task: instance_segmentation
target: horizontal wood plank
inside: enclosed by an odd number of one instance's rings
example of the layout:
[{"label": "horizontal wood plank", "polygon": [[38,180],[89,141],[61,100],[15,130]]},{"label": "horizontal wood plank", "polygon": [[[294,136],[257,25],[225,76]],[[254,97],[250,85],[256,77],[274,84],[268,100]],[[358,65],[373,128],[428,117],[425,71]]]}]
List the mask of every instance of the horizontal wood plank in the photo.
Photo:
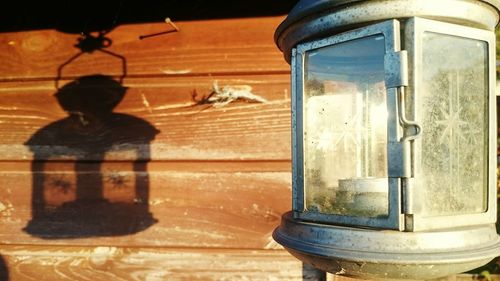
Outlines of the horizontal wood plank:
[{"label": "horizontal wood plank", "polygon": [[183,249],[145,249],[110,247],[58,247],[42,246],[36,247],[0,246],[0,254],[3,258],[8,273],[9,280],[27,280],[46,281],[69,280],[145,280],[149,281],[158,280],[295,280],[299,281],[308,280],[312,281],[317,279],[303,279],[302,263],[283,251],[229,250]]},{"label": "horizontal wood plank", "polygon": [[[187,160],[185,161],[158,161],[146,162],[147,168],[147,172],[162,172],[166,171],[173,172],[189,172],[212,173],[218,173],[222,172],[229,173],[256,172],[291,172],[291,162],[287,160],[283,161],[251,161],[247,160],[237,161],[232,160],[230,161],[191,161]],[[13,162],[5,161],[0,161],[0,170],[3,173],[18,172],[59,172],[61,173],[74,172],[76,162],[70,161],[52,161],[41,170],[41,166],[35,165],[29,161],[17,161]],[[126,161],[106,161],[101,163],[91,162],[80,162],[77,164],[87,172],[101,172],[102,170],[117,171],[121,170],[130,172],[130,162]]]},{"label": "horizontal wood plank", "polygon": [[[28,247],[22,246],[0,246],[0,281],[19,280],[52,281],[63,280],[211,280],[282,280],[315,281],[325,280],[322,275],[311,267],[302,265],[299,261],[283,251],[203,249],[166,249],[107,247],[75,247],[39,246]],[[434,280],[435,281],[462,281],[481,280],[478,275],[460,274]],[[327,274],[326,280],[333,281],[358,281],[358,279],[337,275]],[[500,275],[490,275],[491,281],[500,280]]]},{"label": "horizontal wood plank", "polygon": [[[230,250],[184,249],[145,249],[110,247],[61,247],[39,246],[32,247],[14,246],[0,246],[0,275],[1,281],[14,280],[56,281],[61,280],[206,280],[283,280],[314,281],[325,280],[310,267],[303,267],[299,261],[283,251]],[[459,281],[482,280],[478,276],[467,274],[461,274],[434,280],[437,281]],[[333,281],[356,281],[360,279],[328,274],[326,280]],[[500,280],[500,275],[490,275],[491,281]]]},{"label": "horizontal wood plank", "polygon": [[[175,168],[173,164],[155,168],[153,172],[148,172],[148,167],[130,163],[105,163],[99,166],[93,164],[81,165],[48,162],[44,166],[34,165],[45,172],[3,172],[0,177],[0,244],[51,245],[88,245],[145,247],[150,246],[272,249],[280,247],[271,239],[272,232],[279,223],[281,214],[290,210],[291,194],[291,172],[266,171],[265,164],[242,162],[241,166],[254,165],[237,173],[234,165],[226,170],[224,163],[214,164],[211,170],[200,167],[211,163],[194,163],[191,168]],[[275,163],[272,169],[285,170],[289,168],[290,163],[282,163],[280,168]]]},{"label": "horizontal wood plank", "polygon": [[122,61],[118,56],[123,57],[126,62],[126,72],[128,76],[152,76],[202,75],[226,73],[249,73],[253,72],[276,73],[286,73],[290,70],[273,40],[274,30],[285,17],[277,17],[176,22],[181,31],[140,40],[139,36],[174,30],[166,23],[122,25],[106,35],[112,45],[103,49],[111,54],[100,51],[89,51],[69,63],[67,62],[81,51],[74,46],[78,43],[78,35],[63,33],[53,30],[18,32],[0,34],[0,80],[53,79],[57,76],[58,69],[66,63],[61,72],[63,77],[76,77],[89,74],[102,73],[107,75],[120,76],[124,74]]},{"label": "horizontal wood plank", "polygon": [[[46,30],[0,34],[0,135],[0,279],[19,280],[315,280],[317,274],[283,251],[271,236],[283,213],[290,209],[291,195],[290,154],[290,109],[289,68],[273,41],[274,30],[284,17],[175,22],[180,31],[139,40],[140,36],[168,31],[168,24],[146,24],[122,25],[106,35],[112,45],[77,56],[78,35]],[[221,106],[225,101],[207,102],[216,82],[221,90],[225,86],[248,89],[265,102],[237,101]],[[108,76],[121,83],[85,84],[82,79],[95,74]]]},{"label": "horizontal wood plank", "polygon": [[[68,91],[71,99],[55,98],[64,90],[56,91],[52,82],[3,83],[0,92],[0,160],[63,159],[98,160],[174,160],[279,160],[290,159],[290,104],[288,75],[250,75],[241,77],[233,76],[127,79],[124,84],[128,89],[112,114],[93,118],[74,114],[80,111],[94,111],[102,115],[101,104],[108,102],[106,95],[114,98],[104,85],[94,88],[81,85],[75,90]],[[249,101],[236,101],[220,107],[202,102],[211,92],[215,81],[222,87],[251,86],[251,92],[268,101],[261,103]],[[95,92],[95,100],[85,100],[81,97]],[[63,106],[69,111],[73,110],[72,118],[64,111]]]}]

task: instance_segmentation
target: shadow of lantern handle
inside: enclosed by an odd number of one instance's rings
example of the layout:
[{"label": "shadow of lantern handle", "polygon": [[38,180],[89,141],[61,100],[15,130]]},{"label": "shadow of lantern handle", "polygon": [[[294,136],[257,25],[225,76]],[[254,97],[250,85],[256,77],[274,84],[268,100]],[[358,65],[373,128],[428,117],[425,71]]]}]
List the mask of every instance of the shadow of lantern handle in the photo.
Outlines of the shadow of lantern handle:
[{"label": "shadow of lantern handle", "polygon": [[59,87],[59,82],[62,78],[63,69],[81,56],[85,53],[91,54],[96,51],[102,52],[113,57],[117,58],[121,61],[122,67],[122,73],[119,77],[119,83],[122,84],[124,79],[127,75],[127,70],[126,59],[124,56],[104,49],[112,46],[112,39],[105,37],[106,31],[100,31],[97,37],[89,33],[83,33],[77,40],[77,44],[73,45],[81,51],[71,57],[58,67],[57,71],[57,75],[55,81],[55,87],[58,91]]}]

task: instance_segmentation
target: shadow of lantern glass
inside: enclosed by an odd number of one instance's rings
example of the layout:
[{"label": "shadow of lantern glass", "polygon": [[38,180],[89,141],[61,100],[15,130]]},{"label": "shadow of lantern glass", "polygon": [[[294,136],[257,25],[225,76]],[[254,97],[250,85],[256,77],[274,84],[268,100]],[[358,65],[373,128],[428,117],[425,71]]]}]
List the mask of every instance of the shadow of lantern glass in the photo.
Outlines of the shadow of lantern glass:
[{"label": "shadow of lantern glass", "polygon": [[[109,77],[101,74],[81,77],[62,87],[55,95],[61,107],[68,113],[67,117],[52,123],[40,129],[25,143],[35,155],[32,164],[33,183],[32,202],[32,218],[24,229],[29,234],[47,239],[52,239],[126,235],[141,231],[158,222],[149,211],[149,178],[147,170],[147,163],[150,158],[149,144],[159,132],[156,128],[144,120],[130,115],[112,112],[125,95],[128,89]],[[107,159],[128,160],[126,161],[104,161]]]}]

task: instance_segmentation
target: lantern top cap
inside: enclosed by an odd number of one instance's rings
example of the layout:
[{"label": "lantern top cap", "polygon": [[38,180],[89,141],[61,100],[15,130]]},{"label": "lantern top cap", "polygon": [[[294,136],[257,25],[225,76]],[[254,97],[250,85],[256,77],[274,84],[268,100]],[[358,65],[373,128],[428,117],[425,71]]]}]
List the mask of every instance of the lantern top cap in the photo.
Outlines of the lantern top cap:
[{"label": "lantern top cap", "polygon": [[275,42],[285,55],[285,59],[289,61],[291,50],[296,44],[312,39],[329,36],[367,23],[391,19],[401,19],[413,17],[421,17],[486,29],[493,30],[498,23],[500,11],[500,0],[442,0],[438,1],[432,0],[300,0],[289,13],[287,17],[278,27],[275,33]]},{"label": "lantern top cap", "polygon": [[[352,4],[356,2],[366,2],[371,0],[300,0],[292,9],[289,13],[287,18],[285,22],[288,21],[295,21],[301,18],[323,11],[327,9],[331,9],[345,5]],[[480,2],[484,2],[489,4],[500,10],[500,0],[479,0]]]},{"label": "lantern top cap", "polygon": [[365,1],[363,0],[300,0],[292,9],[289,13],[286,20],[283,23],[295,21],[307,16],[329,9],[337,7],[342,5],[349,4],[356,2]]}]

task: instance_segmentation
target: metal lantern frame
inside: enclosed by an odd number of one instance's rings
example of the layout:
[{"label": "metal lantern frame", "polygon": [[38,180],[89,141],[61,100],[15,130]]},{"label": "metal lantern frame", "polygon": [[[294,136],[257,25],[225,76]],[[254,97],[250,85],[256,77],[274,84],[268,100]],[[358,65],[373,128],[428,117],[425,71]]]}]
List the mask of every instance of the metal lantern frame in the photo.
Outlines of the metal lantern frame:
[{"label": "metal lantern frame", "polygon": [[[417,142],[422,128],[417,122],[408,120],[406,112],[405,90],[413,96],[413,103],[408,105],[414,110],[420,87],[418,80],[423,70],[421,65],[422,57],[422,33],[429,32],[482,41],[488,43],[488,57],[495,57],[495,41],[494,34],[484,30],[431,20],[416,18],[411,18],[405,23],[404,46],[401,45],[399,20],[391,20],[357,29],[322,39],[299,44],[292,51],[291,65],[292,73],[292,96],[293,198],[294,217],[298,219],[336,224],[410,231],[426,230],[492,223],[496,222],[496,156],[496,127],[494,122],[496,115],[496,105],[494,89],[495,67],[493,60],[488,59],[488,114],[489,118],[488,131],[488,162],[487,175],[488,181],[487,210],[483,213],[439,216],[428,217],[419,214],[419,200],[423,195],[415,188],[414,183],[419,180],[414,177],[413,171],[416,165],[414,152],[417,147],[412,142]],[[389,215],[380,217],[367,217],[307,212],[305,204],[304,171],[304,103],[303,99],[304,79],[304,56],[309,51],[374,35],[383,35],[385,39],[385,54],[384,63],[387,94],[387,109],[389,113],[387,125],[388,193]]]},{"label": "metal lantern frame", "polygon": [[[466,271],[483,265],[500,254],[500,237],[496,231],[496,145],[495,42],[494,30],[500,18],[500,0],[320,0],[300,0],[274,34],[276,43],[291,66],[292,98],[292,211],[283,215],[280,226],[273,232],[273,238],[297,258],[324,271],[363,278],[386,279],[431,279]],[[304,93],[309,81],[307,60],[309,52],[318,54],[320,49],[379,35],[384,37],[385,53],[379,56],[380,48],[367,56],[377,55],[377,82],[383,82],[387,114],[386,139],[376,144],[375,149],[384,146],[386,155],[384,172],[366,176],[388,181],[384,190],[388,206],[383,215],[339,211],[335,209],[308,207],[307,173],[323,173],[329,169],[320,157],[317,163],[307,164],[306,158],[325,151],[308,152],[306,141],[313,141],[316,135],[308,135],[309,117],[307,110],[316,110],[323,99],[316,98],[311,108],[306,108],[306,101],[317,93]],[[483,169],[480,176],[465,175],[463,179],[449,182],[450,186],[472,178],[476,181],[468,190],[483,190],[463,209],[426,211],[429,197],[439,185],[433,186],[427,195],[421,188],[426,183],[421,152],[434,146],[425,147],[426,131],[427,122],[434,119],[421,119],[426,115],[423,89],[429,85],[425,84],[423,73],[433,65],[424,62],[425,32],[481,44],[471,50],[479,50],[475,59],[480,59],[482,63],[466,74],[481,78],[472,86],[473,92],[460,90],[455,99],[480,98],[463,118],[473,116],[472,123],[481,123],[481,135],[477,144],[468,140],[467,144],[482,148],[479,156],[472,154],[476,165]],[[320,179],[322,191],[337,203],[335,195],[329,195],[332,183]],[[325,56],[317,58],[320,75],[328,75],[328,70],[322,69]],[[458,57],[469,47],[468,42],[457,49]],[[349,90],[329,102],[340,102],[341,98],[350,94]],[[349,55],[355,55],[354,45],[349,46]],[[319,120],[324,123],[333,115],[327,115]],[[438,97],[441,92],[425,91]],[[379,69],[383,55],[383,75]],[[331,179],[339,179],[340,172]],[[476,107],[481,110],[474,116]],[[467,145],[468,153],[474,153]],[[460,167],[461,160],[454,162]],[[357,103],[363,101],[352,98]]]},{"label": "metal lantern frame", "polygon": [[[292,52],[292,115],[293,131],[292,143],[293,151],[292,155],[293,177],[293,207],[295,217],[300,219],[333,223],[395,229],[402,229],[403,223],[403,218],[399,211],[401,203],[401,184],[397,177],[389,177],[389,216],[381,218],[373,218],[306,212],[304,182],[304,130],[303,119],[304,57],[305,53],[312,50],[370,36],[381,34],[385,37],[385,48],[387,56],[387,66],[393,67],[397,60],[393,60],[400,50],[400,46],[399,29],[399,22],[395,20],[380,23],[319,40],[300,44]],[[397,131],[397,120],[389,117],[388,124],[388,159],[398,159],[402,152],[401,147],[398,142]],[[388,88],[388,111],[396,112],[397,105],[395,101],[396,93],[392,88]],[[402,79],[398,77],[394,80]],[[389,160],[391,165],[393,160]]]},{"label": "metal lantern frame", "polygon": [[[422,64],[422,35],[426,32],[430,32],[485,42],[487,45],[487,62],[488,70],[486,74],[488,92],[487,105],[488,127],[487,125],[488,136],[487,159],[488,163],[485,172],[487,172],[487,207],[484,213],[452,215],[431,217],[426,217],[418,214],[418,210],[422,208],[418,199],[424,195],[417,193],[420,191],[411,188],[404,190],[406,202],[404,206],[406,223],[406,229],[416,231],[434,229],[442,229],[454,227],[488,224],[494,224],[497,219],[496,169],[497,165],[496,148],[497,144],[496,140],[497,136],[496,119],[496,95],[495,91],[496,79],[495,51],[496,53],[495,34],[486,30],[419,18],[409,19],[405,27],[405,48],[411,56],[409,56],[409,66],[413,65],[410,78],[409,91],[414,98],[416,102],[419,98],[420,89],[422,85],[418,82],[424,70]],[[414,111],[414,118],[418,118],[420,113]]]}]

